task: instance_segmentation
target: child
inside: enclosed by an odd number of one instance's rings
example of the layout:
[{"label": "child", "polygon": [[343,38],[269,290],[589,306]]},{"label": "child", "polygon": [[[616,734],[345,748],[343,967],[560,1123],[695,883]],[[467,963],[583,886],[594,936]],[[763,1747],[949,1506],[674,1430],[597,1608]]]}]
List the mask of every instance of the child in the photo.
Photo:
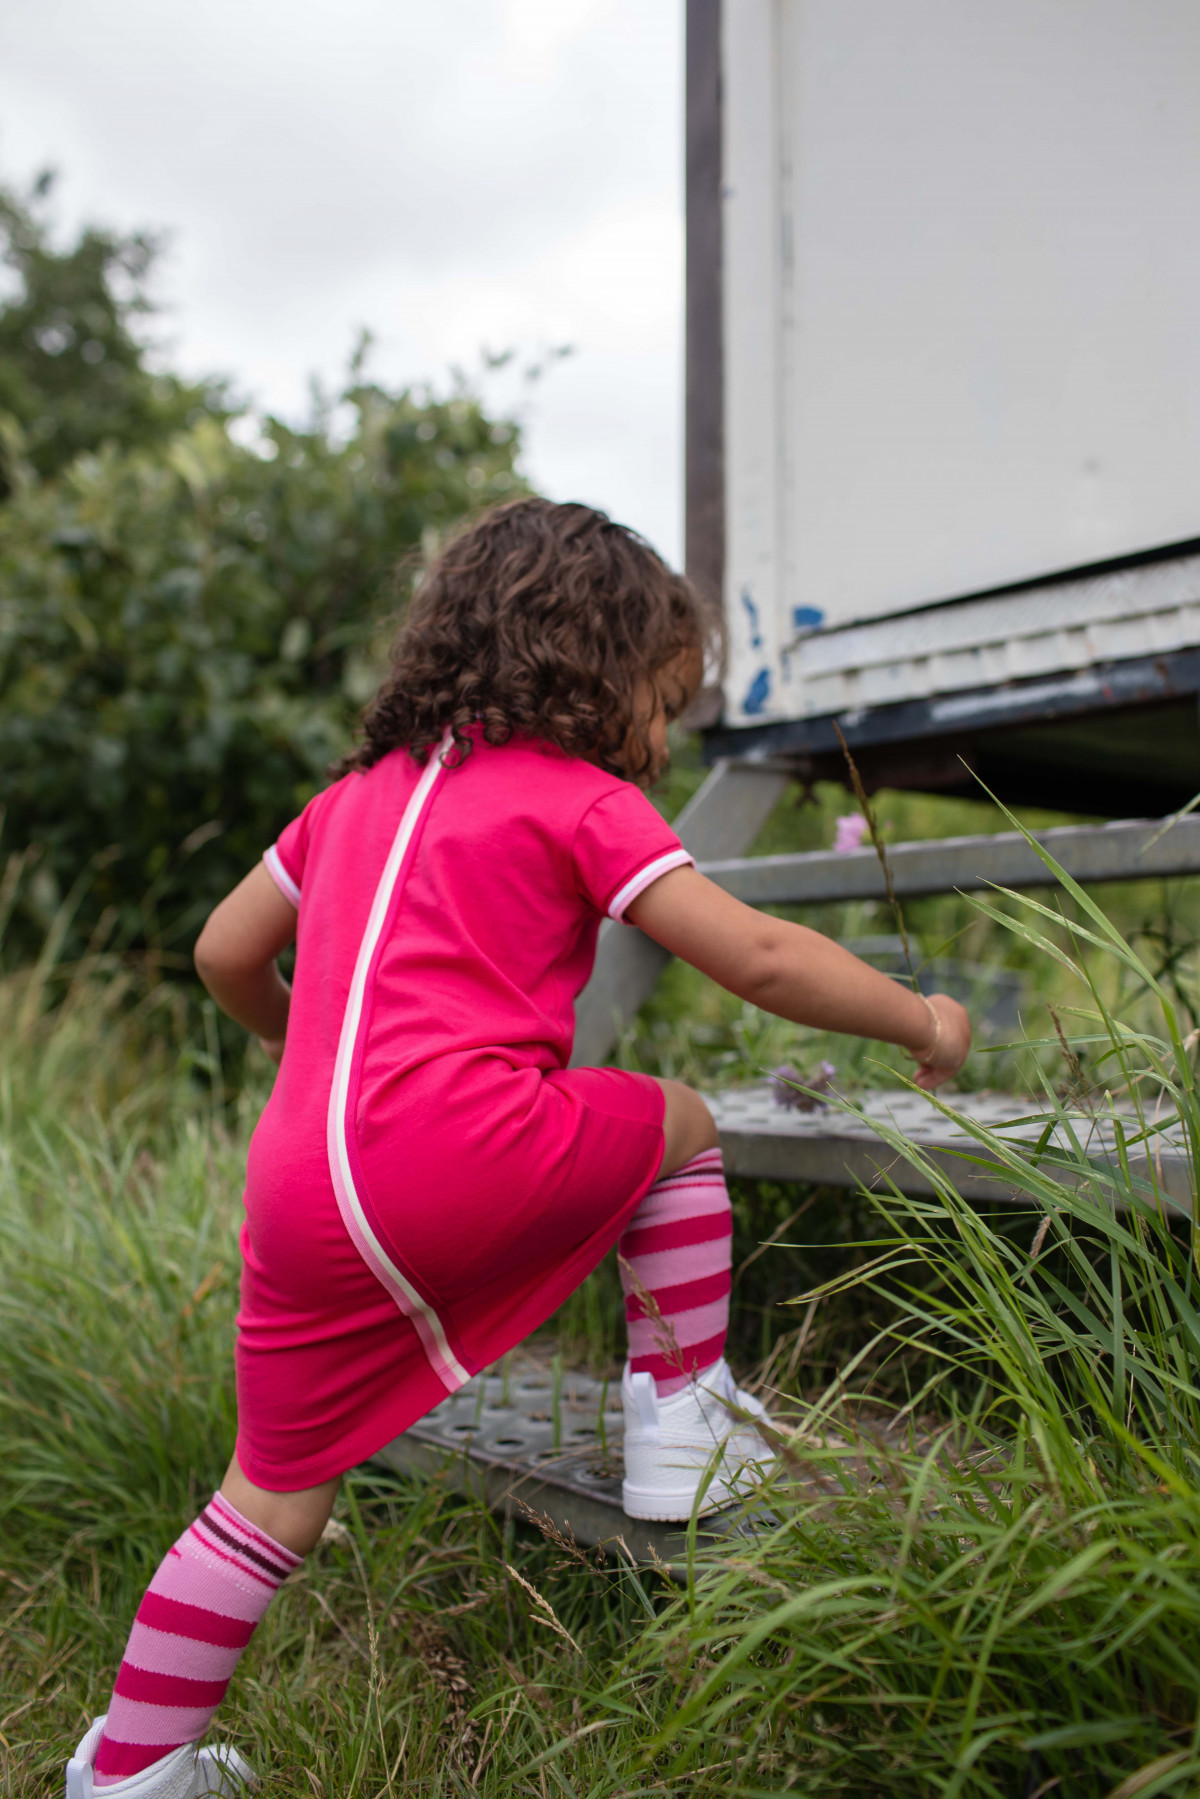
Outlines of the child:
[{"label": "child", "polygon": [[[730,1285],[730,1212],[714,1125],[703,1099],[680,1083],[613,1069],[569,1068],[575,999],[587,980],[603,916],[632,923],[745,999],[796,1022],[903,1044],[929,1088],[961,1066],[971,1035],[964,1010],[948,997],[920,998],[813,931],[754,912],[706,880],[643,793],[666,766],[666,730],[698,688],[711,627],[694,591],[633,534],[586,507],[525,498],[486,514],[444,551],[417,593],[349,773],[315,798],[208,921],[195,952],[198,970],[216,1002],[260,1039],[281,1070],[249,1149],[237,1366],[239,1427],[236,1451],[218,1494],[168,1553],[140,1606],[107,1717],[92,1726],[67,1770],[68,1799],[91,1792],[162,1799],[235,1788],[250,1772],[232,1750],[197,1749],[243,1649],[277,1586],[319,1540],[342,1476],[533,1331],[619,1242],[631,1345],[625,1376],[625,1509],[636,1518],[687,1519],[707,1464],[724,1444],[707,1503],[727,1503],[765,1449],[751,1421],[763,1408],[734,1385],[723,1358]],[[275,958],[295,938],[298,958],[290,991]]]}]

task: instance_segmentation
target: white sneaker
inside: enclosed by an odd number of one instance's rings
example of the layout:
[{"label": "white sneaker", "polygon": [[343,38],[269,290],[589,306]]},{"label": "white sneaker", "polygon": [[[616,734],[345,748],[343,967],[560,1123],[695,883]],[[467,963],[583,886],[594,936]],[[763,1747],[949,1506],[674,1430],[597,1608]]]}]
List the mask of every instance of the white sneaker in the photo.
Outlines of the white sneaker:
[{"label": "white sneaker", "polygon": [[94,1787],[94,1762],[107,1714],[96,1719],[66,1766],[66,1799],[84,1799],[112,1795],[112,1799],[202,1799],[206,1795],[221,1795],[225,1799],[235,1799],[245,1789],[259,1784],[250,1766],[237,1750],[227,1745],[211,1745],[199,1748],[193,1742],[177,1748],[136,1774],[102,1787]]},{"label": "white sneaker", "polygon": [[676,1394],[660,1399],[652,1376],[646,1373],[631,1374],[627,1363],[622,1384],[624,1415],[624,1459],[623,1508],[631,1518],[665,1521],[689,1520],[706,1469],[716,1460],[716,1469],[703,1498],[701,1516],[746,1496],[761,1475],[779,1459],[761,1434],[738,1413],[767,1420],[765,1406],[737,1386],[723,1358]]}]

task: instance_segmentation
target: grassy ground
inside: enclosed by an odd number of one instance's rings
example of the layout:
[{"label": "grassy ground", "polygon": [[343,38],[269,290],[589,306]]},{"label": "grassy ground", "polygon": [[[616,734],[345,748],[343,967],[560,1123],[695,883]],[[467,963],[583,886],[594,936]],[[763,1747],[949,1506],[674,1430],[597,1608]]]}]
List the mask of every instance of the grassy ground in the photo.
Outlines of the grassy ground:
[{"label": "grassy ground", "polygon": [[[791,1436],[769,1530],[718,1551],[701,1549],[685,1587],[588,1557],[497,1520],[439,1487],[355,1477],[338,1507],[337,1528],[282,1593],[248,1652],[222,1720],[227,1735],[253,1751],[271,1794],[328,1799],[397,1794],[758,1794],[1120,1797],[1200,1791],[1200,1395],[1193,1384],[1200,1311],[1191,1232],[1161,1215],[1151,1191],[1050,1150],[1033,1170],[1002,1143],[983,1144],[1027,1203],[991,1218],[963,1205],[949,1187],[924,1203],[755,1185],[737,1192],[735,1362],[745,1371],[764,1360]],[[230,1348],[242,1155],[268,1072],[251,1061],[240,1093],[224,1090],[215,1036],[152,982],[96,968],[52,1011],[34,974],[8,976],[0,994],[0,1220],[5,1271],[0,1310],[0,1796],[60,1791],[62,1757],[106,1699],[132,1611],[155,1562],[219,1479],[234,1433]],[[1189,1010],[1197,897],[1147,886],[1110,895],[1144,962],[1135,965],[1070,896],[1063,903],[1099,942],[1029,913],[1089,978],[954,898],[909,916],[925,955],[959,932],[973,960],[1009,963],[1027,983],[1026,1024],[1040,1047],[986,1060],[974,1080],[1019,1079],[1048,1106],[1073,1073],[1045,1016],[1046,999],[1090,1011],[1063,1014],[1097,1089],[1131,1090],[1160,1122],[1178,1108],[1196,1130]],[[747,1013],[679,972],[622,1046],[630,1064],[712,1080],[828,1055],[857,1080],[885,1078],[869,1058]],[[602,1366],[620,1353],[615,1280],[603,1269],[554,1323],[564,1346]],[[821,793],[818,806],[771,821],[771,848],[829,841],[838,796]],[[934,802],[888,801],[882,809],[898,835],[938,825]]]}]

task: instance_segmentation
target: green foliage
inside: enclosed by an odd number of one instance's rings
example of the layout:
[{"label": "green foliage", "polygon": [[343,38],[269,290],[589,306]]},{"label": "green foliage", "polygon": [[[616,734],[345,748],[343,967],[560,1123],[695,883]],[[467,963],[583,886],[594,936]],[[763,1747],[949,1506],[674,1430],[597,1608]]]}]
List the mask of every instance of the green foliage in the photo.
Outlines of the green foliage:
[{"label": "green foliage", "polygon": [[384,620],[404,596],[405,576],[443,530],[478,506],[518,490],[516,428],[489,420],[471,394],[390,393],[364,377],[361,351],[338,406],[318,400],[304,429],[269,419],[250,448],[231,437],[224,414],[210,410],[161,444],[134,448],[111,441],[65,465],[53,480],[23,482],[0,509],[0,800],[7,847],[29,852],[9,953],[28,954],[67,895],[75,917],[70,941],[77,950],[96,932],[122,946],[153,943],[181,957],[203,917],[325,780],[327,766],[349,743],[354,717],[382,671]]},{"label": "green foliage", "polygon": [[227,416],[229,408],[220,383],[191,384],[148,366],[146,343],[135,325],[154,311],[146,286],[156,251],[155,239],[143,233],[125,235],[88,227],[65,250],[55,247],[46,214],[54,178],[44,173],[27,199],[0,189],[0,261],[8,268],[10,293],[0,311],[0,498],[29,478],[45,479],[62,471],[76,456],[113,442],[127,448],[159,446],[203,415]]}]

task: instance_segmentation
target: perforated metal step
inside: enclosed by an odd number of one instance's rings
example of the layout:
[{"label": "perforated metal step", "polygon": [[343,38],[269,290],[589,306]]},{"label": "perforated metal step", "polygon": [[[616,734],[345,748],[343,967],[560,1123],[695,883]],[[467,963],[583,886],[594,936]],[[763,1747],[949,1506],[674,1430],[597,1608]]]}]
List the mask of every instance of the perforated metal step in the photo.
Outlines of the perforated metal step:
[{"label": "perforated metal step", "polygon": [[[622,1543],[636,1563],[676,1565],[687,1553],[683,1527],[629,1520],[621,1505],[623,1415],[619,1387],[526,1355],[476,1377],[382,1451],[375,1459],[403,1474],[442,1475],[455,1490],[472,1492],[490,1507],[537,1523],[542,1518],[583,1546],[605,1545],[616,1556]],[[727,1534],[736,1513],[704,1519],[701,1537]]]},{"label": "perforated metal step", "polygon": [[[853,1095],[860,1116],[836,1106],[805,1112],[782,1107],[767,1083],[709,1096],[729,1173],[750,1177],[840,1186],[880,1186],[891,1180],[904,1192],[930,1193],[930,1181],[873,1130],[871,1120],[884,1121],[916,1144],[948,1173],[958,1191],[970,1199],[1027,1203],[1004,1179],[974,1165],[964,1156],[987,1156],[975,1140],[923,1097],[904,1089],[866,1091]],[[1041,1137],[1047,1123],[1034,1099],[977,1091],[951,1097],[954,1108],[1031,1150]],[[1149,1183],[1152,1177],[1169,1203],[1188,1212],[1194,1207],[1194,1184],[1181,1131],[1174,1127],[1155,1137],[1152,1172],[1145,1145],[1130,1151],[1130,1172]],[[1098,1107],[1095,1112],[1080,1109],[1071,1115],[1075,1136],[1091,1160],[1119,1167],[1113,1125]],[[1131,1108],[1119,1114],[1130,1137],[1140,1128]],[[1050,1141],[1064,1149],[1068,1141],[1060,1126]]]}]

